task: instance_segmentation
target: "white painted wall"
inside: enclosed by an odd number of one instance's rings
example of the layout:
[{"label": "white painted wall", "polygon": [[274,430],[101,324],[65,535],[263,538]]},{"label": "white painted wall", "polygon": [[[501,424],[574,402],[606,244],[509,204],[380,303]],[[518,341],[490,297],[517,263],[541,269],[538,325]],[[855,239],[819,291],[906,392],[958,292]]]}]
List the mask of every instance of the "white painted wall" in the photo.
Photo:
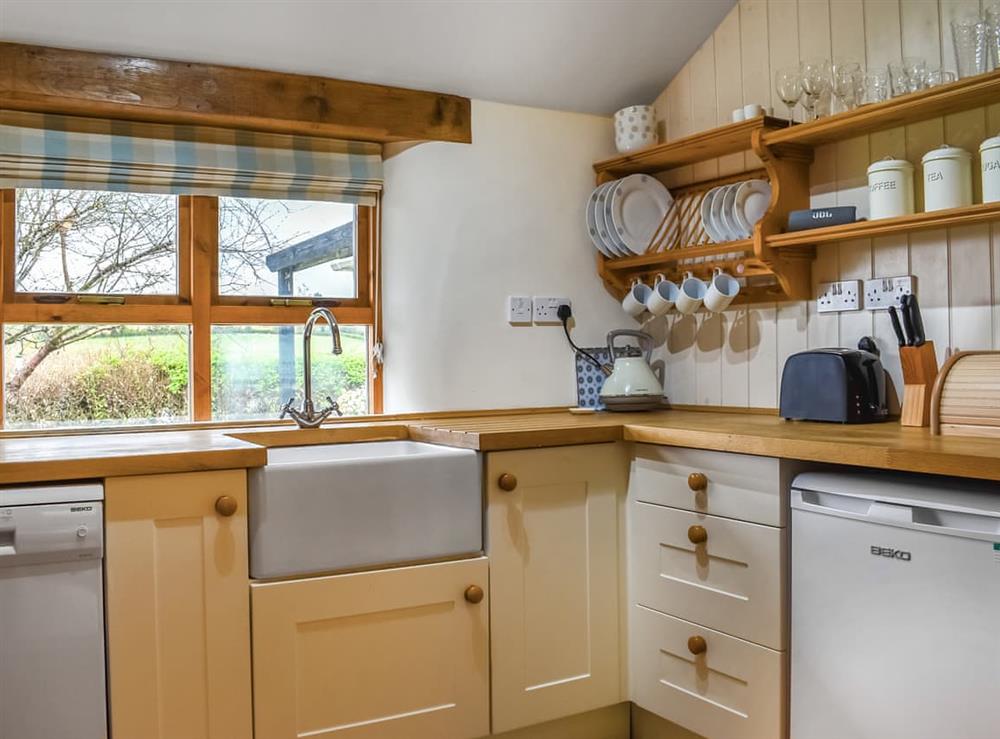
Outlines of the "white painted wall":
[{"label": "white painted wall", "polygon": [[506,323],[505,301],[508,294],[566,296],[572,299],[577,326],[573,337],[584,346],[601,345],[608,329],[624,324],[625,316],[596,276],[593,248],[583,226],[583,207],[594,184],[592,161],[613,153],[611,121],[602,117],[472,101],[473,144],[426,143],[386,160],[383,220],[383,301],[386,356],[385,411],[399,412],[576,404],[574,360],[559,326],[513,327]]},{"label": "white painted wall", "polygon": [[[980,0],[741,0],[655,102],[669,139],[727,122],[732,109],[749,101],[771,104],[777,113],[785,110],[774,92],[772,71],[810,57],[851,57],[876,68],[905,56],[923,56],[931,67],[955,68],[949,22],[955,9],[980,9]],[[854,346],[862,335],[875,335],[896,386],[901,384],[898,353],[886,313],[859,312],[817,315],[813,304],[800,302],[754,306],[730,311],[719,317],[700,315],[688,320],[667,319],[672,330],[663,352],[667,370],[666,392],[676,403],[776,407],[781,369],[788,354],[811,347]],[[914,273],[918,278],[918,291],[928,335],[935,343],[940,361],[948,350],[1000,349],[1000,223],[821,246],[813,269],[814,282]],[[1000,131],[1000,104],[829,145],[818,149],[811,173],[813,205],[858,205],[860,215],[867,215],[866,166],[889,154],[918,164],[923,153],[945,141],[975,152],[983,139]],[[754,167],[753,154],[739,154],[681,170],[670,180],[675,183],[706,179]],[[923,201],[918,168],[918,203]],[[982,198],[976,178],[976,199]]]}]

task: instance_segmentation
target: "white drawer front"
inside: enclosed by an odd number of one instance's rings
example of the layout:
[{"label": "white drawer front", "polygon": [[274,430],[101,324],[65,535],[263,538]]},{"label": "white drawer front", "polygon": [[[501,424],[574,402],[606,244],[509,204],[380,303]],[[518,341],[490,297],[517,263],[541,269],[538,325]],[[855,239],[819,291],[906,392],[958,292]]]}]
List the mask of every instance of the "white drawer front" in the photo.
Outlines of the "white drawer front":
[{"label": "white drawer front", "polygon": [[[629,506],[629,549],[630,601],[776,649],[784,649],[787,642],[787,630],[782,606],[786,580],[785,568],[787,537],[786,530],[633,501]],[[708,536],[704,543],[692,543],[700,534]]]},{"label": "white drawer front", "polygon": [[[785,736],[785,720],[784,716],[786,660],[784,654],[633,604],[630,617],[631,636],[630,640],[631,700],[641,707],[710,739],[779,739]],[[688,646],[690,637],[703,637],[708,648],[702,655],[694,656]]]},{"label": "white drawer front", "polygon": [[[719,452],[636,444],[635,456],[631,466],[629,499],[631,499],[775,526],[786,526],[787,485],[783,484],[780,459]],[[703,474],[708,483],[704,490],[693,490],[689,484],[691,474]]]}]

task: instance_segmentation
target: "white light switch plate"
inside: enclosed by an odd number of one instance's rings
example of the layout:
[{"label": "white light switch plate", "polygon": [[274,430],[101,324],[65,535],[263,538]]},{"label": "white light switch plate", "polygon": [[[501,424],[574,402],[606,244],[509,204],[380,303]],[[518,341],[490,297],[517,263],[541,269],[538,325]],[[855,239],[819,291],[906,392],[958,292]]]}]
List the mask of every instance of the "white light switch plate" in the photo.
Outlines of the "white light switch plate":
[{"label": "white light switch plate", "polygon": [[532,301],[530,296],[508,296],[507,301],[507,319],[510,324],[517,325],[530,325],[532,320]]},{"label": "white light switch plate", "polygon": [[536,296],[533,300],[533,319],[536,324],[562,324],[557,314],[558,308],[562,305],[569,305],[571,308],[571,302],[569,298],[561,297],[540,297]]},{"label": "white light switch plate", "polygon": [[861,280],[847,280],[835,282],[823,283],[819,285],[820,294],[817,300],[817,309],[818,313],[852,311],[860,309],[860,298]]},{"label": "white light switch plate", "polygon": [[916,278],[912,276],[897,276],[895,277],[879,277],[864,281],[865,308],[869,310],[884,310],[892,306],[899,307],[901,295],[915,293],[916,287]]}]

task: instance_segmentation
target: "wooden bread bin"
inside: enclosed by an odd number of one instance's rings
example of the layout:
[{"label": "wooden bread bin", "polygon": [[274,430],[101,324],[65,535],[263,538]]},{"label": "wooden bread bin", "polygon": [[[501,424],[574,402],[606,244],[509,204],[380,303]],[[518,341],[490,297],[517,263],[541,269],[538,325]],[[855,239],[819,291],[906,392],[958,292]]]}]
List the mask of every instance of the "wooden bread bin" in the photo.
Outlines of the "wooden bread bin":
[{"label": "wooden bread bin", "polygon": [[1000,351],[980,351],[976,352],[959,352],[951,356],[942,367],[934,386],[931,404],[931,429],[933,434],[990,437],[1000,438]]}]

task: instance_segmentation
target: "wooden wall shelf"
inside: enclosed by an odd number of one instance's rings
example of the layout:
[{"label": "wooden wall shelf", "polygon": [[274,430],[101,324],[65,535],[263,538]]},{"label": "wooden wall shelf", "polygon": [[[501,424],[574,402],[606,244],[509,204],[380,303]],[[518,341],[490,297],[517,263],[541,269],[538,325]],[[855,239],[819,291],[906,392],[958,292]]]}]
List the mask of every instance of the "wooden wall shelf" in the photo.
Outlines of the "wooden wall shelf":
[{"label": "wooden wall shelf", "polygon": [[601,182],[637,173],[653,173],[752,149],[753,134],[759,130],[778,130],[789,125],[787,121],[764,116],[760,116],[749,120],[725,125],[675,140],[597,162],[593,166]]},{"label": "wooden wall shelf", "polygon": [[[675,168],[751,149],[762,161],[764,172],[747,173],[704,182],[674,191],[679,196],[741,179],[766,177],[772,185],[772,198],[769,210],[755,227],[752,239],[724,243],[705,243],[700,227],[686,229],[685,234],[695,234],[688,245],[682,238],[670,249],[614,259],[597,256],[597,270],[608,291],[620,299],[635,279],[648,279],[661,273],[674,280],[687,271],[703,276],[717,266],[747,280],[747,288],[741,294],[775,300],[812,298],[811,261],[816,245],[935,229],[942,229],[1000,220],[1000,202],[783,234],[790,211],[810,206],[809,167],[816,146],[1000,102],[1000,71],[996,71],[793,126],[780,119],[762,117],[726,125],[593,164],[598,184],[639,172],[656,176]],[[698,216],[690,209],[684,214],[689,220]]]},{"label": "wooden wall shelf", "polygon": [[778,249],[795,246],[824,244],[864,238],[869,238],[927,230],[951,228],[992,221],[1000,219],[1000,202],[996,203],[978,204],[961,208],[942,210],[897,217],[794,232],[769,235],[765,240],[767,246]]},{"label": "wooden wall shelf", "polygon": [[997,103],[1000,99],[1000,71],[994,71],[881,102],[865,106],[780,130],[764,131],[763,144],[769,147],[790,143],[816,146],[919,122],[966,110]]}]

